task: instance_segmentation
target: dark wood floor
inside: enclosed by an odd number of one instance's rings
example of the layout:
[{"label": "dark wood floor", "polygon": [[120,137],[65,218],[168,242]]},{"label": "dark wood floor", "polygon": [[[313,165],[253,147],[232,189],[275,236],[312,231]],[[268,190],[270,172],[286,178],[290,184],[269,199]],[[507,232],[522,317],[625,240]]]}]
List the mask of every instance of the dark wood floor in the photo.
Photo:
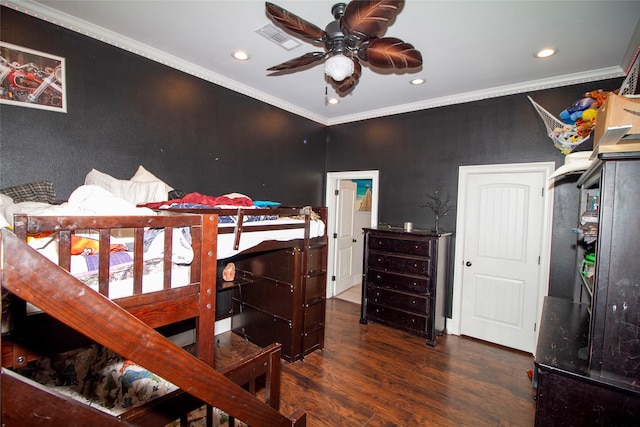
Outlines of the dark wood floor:
[{"label": "dark wood floor", "polygon": [[450,335],[441,337],[436,348],[427,347],[423,339],[377,324],[359,325],[359,305],[333,298],[327,301],[327,317],[325,349],[308,355],[303,361],[290,364],[283,362],[281,412],[288,415],[301,406],[306,410],[308,427],[348,426],[533,426],[535,406],[532,386],[527,374],[533,363],[532,356],[468,338]]}]

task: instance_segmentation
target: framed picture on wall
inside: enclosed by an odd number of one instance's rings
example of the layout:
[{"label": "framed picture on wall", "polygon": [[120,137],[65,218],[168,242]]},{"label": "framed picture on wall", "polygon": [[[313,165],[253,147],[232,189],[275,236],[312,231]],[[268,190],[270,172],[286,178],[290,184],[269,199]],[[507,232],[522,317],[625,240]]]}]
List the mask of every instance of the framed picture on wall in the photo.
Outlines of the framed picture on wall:
[{"label": "framed picture on wall", "polygon": [[0,103],[26,107],[42,109],[66,113],[67,103],[65,88],[65,59],[52,55],[0,41]]},{"label": "framed picture on wall", "polygon": [[371,193],[372,185],[372,179],[354,179],[351,181],[357,184],[356,192],[356,196],[355,211],[371,211],[372,207]]}]

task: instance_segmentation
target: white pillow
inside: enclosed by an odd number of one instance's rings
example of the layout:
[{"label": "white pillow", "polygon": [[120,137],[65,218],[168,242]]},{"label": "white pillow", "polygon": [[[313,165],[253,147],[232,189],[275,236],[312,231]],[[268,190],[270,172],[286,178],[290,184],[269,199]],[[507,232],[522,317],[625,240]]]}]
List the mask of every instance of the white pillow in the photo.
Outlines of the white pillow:
[{"label": "white pillow", "polygon": [[11,226],[2,213],[0,211],[0,228],[11,228]]},{"label": "white pillow", "polygon": [[118,181],[117,179],[105,173],[103,173],[95,169],[93,169],[86,175],[84,183],[86,185],[96,185],[101,187],[107,190],[112,192],[111,189],[116,181]]},{"label": "white pillow", "polygon": [[14,204],[13,199],[10,197],[4,194],[0,193],[0,215],[5,216],[5,209]]},{"label": "white pillow", "polygon": [[122,198],[136,205],[144,203],[167,201],[168,199],[168,193],[165,184],[159,181],[153,182],[139,182],[123,180],[116,180],[112,187],[111,192],[117,196]]},{"label": "white pillow", "polygon": [[175,189],[170,186],[160,179],[158,178],[152,173],[147,170],[140,164],[134,176],[129,180],[139,182],[154,182],[158,181],[163,183],[165,185],[167,194]]},{"label": "white pillow", "polygon": [[113,194],[134,204],[139,204],[164,201],[168,201],[168,193],[166,190],[166,186],[162,181],[146,182],[139,182],[117,179],[109,175],[93,169],[87,175],[85,179],[85,185],[95,185],[103,188]]}]

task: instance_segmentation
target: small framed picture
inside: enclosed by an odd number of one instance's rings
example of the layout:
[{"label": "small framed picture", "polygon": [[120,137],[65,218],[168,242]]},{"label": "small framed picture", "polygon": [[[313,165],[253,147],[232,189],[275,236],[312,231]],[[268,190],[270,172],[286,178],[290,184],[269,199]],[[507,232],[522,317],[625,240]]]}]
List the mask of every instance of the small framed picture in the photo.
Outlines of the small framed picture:
[{"label": "small framed picture", "polygon": [[64,58],[40,52],[0,41],[0,103],[26,107],[67,113],[67,101],[65,89],[65,62]]}]

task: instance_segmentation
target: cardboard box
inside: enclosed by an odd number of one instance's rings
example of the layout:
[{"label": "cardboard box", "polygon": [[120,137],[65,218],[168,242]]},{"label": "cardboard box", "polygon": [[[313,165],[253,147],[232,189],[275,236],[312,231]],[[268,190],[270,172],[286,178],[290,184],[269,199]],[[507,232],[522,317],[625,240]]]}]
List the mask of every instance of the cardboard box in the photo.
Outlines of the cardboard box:
[{"label": "cardboard box", "polygon": [[595,128],[593,133],[594,155],[598,152],[619,152],[640,151],[640,98],[636,97],[630,97],[611,94],[599,109]]}]

